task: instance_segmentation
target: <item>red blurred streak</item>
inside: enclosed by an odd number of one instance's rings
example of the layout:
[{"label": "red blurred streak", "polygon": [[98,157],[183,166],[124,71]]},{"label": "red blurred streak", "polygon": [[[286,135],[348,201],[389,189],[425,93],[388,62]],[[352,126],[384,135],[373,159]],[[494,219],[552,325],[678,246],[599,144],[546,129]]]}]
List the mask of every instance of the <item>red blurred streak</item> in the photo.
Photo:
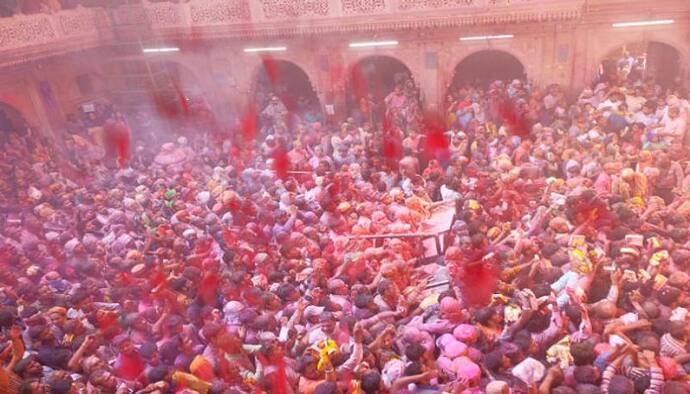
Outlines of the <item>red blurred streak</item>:
[{"label": "red blurred streak", "polygon": [[240,130],[246,142],[252,141],[256,138],[258,127],[258,114],[256,106],[254,103],[250,103],[245,110],[240,120]]},{"label": "red blurred streak", "polygon": [[462,294],[462,298],[466,305],[473,305],[477,306],[486,305],[490,302],[491,296],[496,290],[500,273],[497,262],[493,258],[487,259],[482,256],[488,251],[484,248],[463,250],[459,255],[451,256],[446,255],[446,263],[453,282],[457,284]]},{"label": "red blurred streak", "polygon": [[402,156],[403,151],[400,133],[389,116],[384,117],[383,130],[383,137],[382,154],[394,167],[397,162]]},{"label": "red blurred streak", "polygon": [[290,168],[290,161],[286,150],[282,147],[277,148],[271,157],[274,159],[274,169],[276,173],[279,178],[285,180],[288,175],[288,171]]},{"label": "red blurred streak", "polygon": [[174,86],[175,92],[181,108],[184,115],[190,115],[190,111],[189,104],[187,100],[185,95],[180,87],[180,85],[179,81],[175,81]]},{"label": "red blurred streak", "polygon": [[366,77],[361,69],[361,65],[359,63],[352,67],[351,78],[351,87],[356,99],[359,99],[363,97],[367,97],[368,93],[368,82]]},{"label": "red blurred streak", "polygon": [[262,64],[272,86],[275,86],[281,78],[280,73],[279,67],[276,61],[269,55],[262,55],[261,60],[262,58]]},{"label": "red blurred streak", "polygon": [[524,137],[528,135],[528,131],[524,120],[517,112],[514,104],[509,101],[502,101],[499,106],[499,113],[503,121],[509,135]]},{"label": "red blurred streak", "polygon": [[425,114],[424,119],[424,129],[426,136],[426,141],[427,149],[433,153],[437,153],[440,151],[444,151],[448,149],[450,143],[449,139],[445,134],[444,124],[442,116],[439,114],[430,112]]},{"label": "red blurred streak", "polygon": [[130,157],[130,137],[131,133],[127,125],[122,121],[112,121],[106,123],[105,128],[106,141],[107,141],[109,150],[117,155],[117,164],[122,168],[127,167]]},{"label": "red blurred streak", "polygon": [[464,275],[462,280],[463,286],[460,288],[463,295],[463,300],[470,305],[486,305],[490,302],[492,294],[495,292],[498,284],[499,272],[491,263],[485,262],[474,264],[466,265]]}]

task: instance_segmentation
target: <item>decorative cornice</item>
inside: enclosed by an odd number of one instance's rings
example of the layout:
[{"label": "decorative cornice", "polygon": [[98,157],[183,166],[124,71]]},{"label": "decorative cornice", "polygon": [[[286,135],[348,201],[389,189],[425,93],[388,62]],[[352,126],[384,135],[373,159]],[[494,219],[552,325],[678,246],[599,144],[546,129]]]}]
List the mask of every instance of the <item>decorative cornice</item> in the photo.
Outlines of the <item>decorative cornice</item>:
[{"label": "decorative cornice", "polygon": [[[635,11],[648,6],[648,0],[387,0],[191,0],[181,3],[159,2],[117,7],[110,9],[80,8],[49,14],[19,15],[0,19],[0,66],[15,64],[47,56],[113,44],[113,23],[124,29],[123,25],[129,25],[128,29],[144,29],[153,37],[178,41],[183,45],[185,40],[212,39],[246,39],[257,40],[280,37],[317,36],[328,34],[355,36],[358,32],[369,36],[378,32],[414,31],[422,35],[444,29],[463,28],[480,31],[502,30],[505,25],[527,25],[571,22],[584,25],[608,22],[625,14],[624,8]],[[677,5],[686,0],[655,0],[654,13],[687,21],[689,15],[681,15]]]},{"label": "decorative cornice", "polygon": [[[309,20],[308,24],[304,22],[290,23],[232,24],[215,25],[211,26],[195,25],[191,27],[198,34],[211,38],[240,38],[285,37],[309,35],[354,33],[361,32],[380,32],[412,29],[417,30],[492,25],[499,25],[529,23],[561,22],[579,20],[582,15],[580,8],[533,11],[525,11],[491,14],[479,14],[468,16],[448,15],[417,18],[406,15],[402,17],[398,16],[394,18],[383,15],[376,18],[368,18],[364,21],[360,18],[340,18],[336,21],[330,20]],[[188,36],[190,27],[184,26],[176,26],[164,27],[160,32],[168,37],[183,39]]]}]

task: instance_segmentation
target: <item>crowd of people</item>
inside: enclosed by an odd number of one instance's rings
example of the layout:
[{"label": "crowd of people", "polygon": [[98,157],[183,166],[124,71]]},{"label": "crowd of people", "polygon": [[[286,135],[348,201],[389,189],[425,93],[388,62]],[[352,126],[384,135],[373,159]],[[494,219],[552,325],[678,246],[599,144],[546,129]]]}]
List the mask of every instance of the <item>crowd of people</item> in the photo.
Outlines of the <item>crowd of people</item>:
[{"label": "crowd of people", "polygon": [[[690,176],[685,145],[689,108],[686,91],[663,91],[651,81],[595,86],[571,100],[558,84],[542,88],[517,80],[492,83],[489,87],[465,86],[451,93],[440,136],[415,105],[395,106],[405,87],[399,87],[383,104],[397,119],[375,123],[351,119],[334,128],[292,117],[278,101],[258,118],[286,127],[265,127],[242,120],[228,133],[194,133],[158,147],[133,145],[130,160],[106,154],[62,158],[63,152],[37,135],[5,134],[1,154],[5,177],[0,178],[0,393],[361,393],[686,393],[690,354],[688,325]],[[420,233],[440,200],[455,206],[455,217],[440,258],[425,258],[421,238],[395,235]],[[84,134],[80,148],[85,152],[99,143]],[[429,282],[447,269],[448,286]],[[388,234],[379,244],[364,236]]]}]

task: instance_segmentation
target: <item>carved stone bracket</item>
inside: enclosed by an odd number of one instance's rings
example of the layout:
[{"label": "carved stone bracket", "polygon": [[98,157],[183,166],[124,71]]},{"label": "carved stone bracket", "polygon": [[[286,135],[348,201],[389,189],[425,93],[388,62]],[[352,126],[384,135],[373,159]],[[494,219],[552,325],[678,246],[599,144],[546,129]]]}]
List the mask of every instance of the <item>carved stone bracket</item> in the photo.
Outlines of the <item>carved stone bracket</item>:
[{"label": "carved stone bracket", "polygon": [[386,10],[387,5],[385,0],[342,0],[342,10],[344,14],[351,15],[358,15],[376,13]]},{"label": "carved stone bracket", "polygon": [[174,4],[164,3],[155,3],[147,8],[147,17],[152,26],[174,26],[182,24],[182,9]]},{"label": "carved stone bracket", "polygon": [[15,18],[9,23],[0,25],[0,48],[11,48],[47,42],[52,40],[58,36],[58,33],[51,22],[50,17],[43,14],[40,18],[35,18],[32,16],[22,16]]},{"label": "carved stone bracket", "polygon": [[329,16],[329,5],[328,0],[260,0],[265,17],[270,20],[273,19],[300,18],[314,16]]},{"label": "carved stone bracket", "polygon": [[194,25],[216,24],[238,22],[246,22],[251,20],[251,14],[249,4],[249,0],[216,0],[214,1],[195,2],[190,5],[191,21]]}]

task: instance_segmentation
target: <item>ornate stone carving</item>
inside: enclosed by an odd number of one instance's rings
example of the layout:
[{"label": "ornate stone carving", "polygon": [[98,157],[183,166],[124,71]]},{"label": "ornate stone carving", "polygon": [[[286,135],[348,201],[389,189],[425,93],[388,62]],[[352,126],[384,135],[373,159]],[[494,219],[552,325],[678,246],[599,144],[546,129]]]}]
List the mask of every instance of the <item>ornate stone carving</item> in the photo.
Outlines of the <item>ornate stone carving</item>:
[{"label": "ornate stone carving", "polygon": [[57,33],[54,29],[48,16],[34,17],[33,15],[29,17],[20,16],[16,17],[12,21],[6,20],[0,27],[0,48],[9,48],[25,46],[49,41],[57,37]]},{"label": "ornate stone carving", "polygon": [[118,7],[115,13],[115,19],[119,25],[125,25],[146,24],[147,22],[146,15],[142,11],[141,6],[122,6]]},{"label": "ornate stone carving", "polygon": [[62,13],[58,15],[59,20],[62,33],[67,36],[74,35],[81,35],[89,33],[94,33],[98,31],[95,17],[95,13],[90,10],[86,10],[82,9],[77,11],[70,11],[67,13]]},{"label": "ornate stone carving", "polygon": [[471,6],[478,2],[475,0],[400,0],[399,5],[400,10],[408,11],[411,10],[416,10],[433,9],[453,7],[462,6]]},{"label": "ornate stone carving", "polygon": [[329,13],[329,9],[328,0],[261,0],[261,3],[264,14],[267,19],[277,19],[301,17],[316,16],[327,16]]},{"label": "ornate stone carving", "polygon": [[386,0],[342,0],[342,11],[346,14],[366,14],[374,12],[382,11],[386,9]]},{"label": "ornate stone carving", "polygon": [[167,26],[174,26],[180,24],[182,20],[179,6],[175,4],[163,3],[156,3],[150,5],[147,9],[147,15],[148,19],[152,25]]},{"label": "ornate stone carving", "polygon": [[229,22],[237,22],[248,21],[252,18],[249,6],[249,0],[222,0],[220,1],[211,1],[198,4],[193,3],[190,5],[191,9],[191,18],[193,23],[197,24],[212,23],[210,24]]}]

